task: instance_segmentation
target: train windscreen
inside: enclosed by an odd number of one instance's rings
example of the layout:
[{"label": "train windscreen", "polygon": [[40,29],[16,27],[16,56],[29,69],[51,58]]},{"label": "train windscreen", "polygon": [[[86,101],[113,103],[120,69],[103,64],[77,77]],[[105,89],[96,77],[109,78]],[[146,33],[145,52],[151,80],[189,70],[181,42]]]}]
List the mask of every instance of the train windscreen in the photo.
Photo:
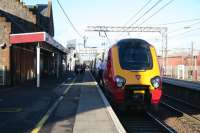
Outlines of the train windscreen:
[{"label": "train windscreen", "polygon": [[149,46],[148,44],[144,44],[144,42],[136,41],[137,42],[131,41],[127,41],[129,42],[123,42],[123,44],[119,45],[119,56],[120,64],[122,68],[122,69],[129,70],[145,70],[152,69],[153,65],[152,60],[152,58]]}]

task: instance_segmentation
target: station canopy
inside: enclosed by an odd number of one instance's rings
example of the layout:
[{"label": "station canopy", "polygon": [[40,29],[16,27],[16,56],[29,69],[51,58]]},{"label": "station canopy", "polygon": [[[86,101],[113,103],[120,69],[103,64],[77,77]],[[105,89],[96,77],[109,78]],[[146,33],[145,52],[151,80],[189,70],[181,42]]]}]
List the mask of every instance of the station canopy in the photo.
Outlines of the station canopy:
[{"label": "station canopy", "polygon": [[66,48],[64,47],[50,36],[48,33],[44,32],[34,32],[30,33],[26,33],[14,34],[10,34],[10,44],[14,45],[17,44],[28,44],[40,42],[45,42],[54,47],[57,49],[58,49],[63,52],[66,53]]}]

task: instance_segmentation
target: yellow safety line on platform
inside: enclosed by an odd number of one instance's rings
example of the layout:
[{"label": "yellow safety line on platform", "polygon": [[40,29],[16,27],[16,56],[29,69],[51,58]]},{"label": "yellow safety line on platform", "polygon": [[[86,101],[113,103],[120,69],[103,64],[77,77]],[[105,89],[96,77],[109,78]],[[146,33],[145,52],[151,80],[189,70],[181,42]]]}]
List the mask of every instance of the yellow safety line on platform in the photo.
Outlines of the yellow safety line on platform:
[{"label": "yellow safety line on platform", "polygon": [[[60,96],[55,102],[53,105],[47,112],[43,117],[37,124],[35,128],[33,129],[31,133],[38,133],[48,119],[49,117],[58,105],[64,98],[63,96]],[[65,90],[63,93],[63,95],[65,95],[73,84],[75,82],[76,78],[74,78],[74,79],[71,83]]]},{"label": "yellow safety line on platform", "polygon": [[23,111],[22,110],[22,108],[0,108],[0,113],[15,113]]}]

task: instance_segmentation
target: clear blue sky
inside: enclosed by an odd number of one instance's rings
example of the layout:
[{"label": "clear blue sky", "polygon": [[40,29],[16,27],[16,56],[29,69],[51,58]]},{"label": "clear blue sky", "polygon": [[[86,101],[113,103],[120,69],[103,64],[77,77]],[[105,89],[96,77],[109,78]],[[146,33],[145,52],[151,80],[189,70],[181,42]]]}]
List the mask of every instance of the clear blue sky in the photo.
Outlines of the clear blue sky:
[{"label": "clear blue sky", "polygon": [[[71,20],[81,34],[88,36],[88,46],[101,46],[102,41],[108,41],[99,37],[99,34],[94,32],[90,33],[84,31],[87,26],[97,25],[120,26],[124,26],[124,23],[140,9],[148,0],[78,0],[80,1],[72,0],[59,0],[65,10],[69,16]],[[148,21],[141,26],[152,26],[164,23],[171,22],[188,19],[200,18],[200,0],[174,0],[171,4],[166,7]],[[192,41],[197,49],[200,44],[200,29],[195,31],[180,35],[182,33],[191,30],[200,28],[200,23],[192,26],[188,30],[183,28],[189,25],[200,22],[200,20],[181,24],[164,25],[168,27],[168,37],[169,35],[168,44],[168,48],[189,48]],[[77,39],[78,42],[82,43],[82,39],[74,32],[57,3],[57,0],[53,0],[54,25],[55,29],[55,39],[65,46],[67,41],[73,39]],[[159,34],[149,33],[144,34],[142,33],[132,33],[129,35],[126,33],[119,37],[119,33],[107,33],[112,43],[116,42],[115,41],[124,37],[131,37],[142,38],[152,43],[159,49],[161,48],[161,39]],[[164,0],[140,21],[137,21],[140,23],[146,18],[152,14],[165,4],[171,0]],[[26,4],[30,4],[47,3],[49,0],[23,0]],[[152,0],[148,7],[145,9],[137,16],[131,21],[133,22],[155,3],[158,1],[156,0]]]}]

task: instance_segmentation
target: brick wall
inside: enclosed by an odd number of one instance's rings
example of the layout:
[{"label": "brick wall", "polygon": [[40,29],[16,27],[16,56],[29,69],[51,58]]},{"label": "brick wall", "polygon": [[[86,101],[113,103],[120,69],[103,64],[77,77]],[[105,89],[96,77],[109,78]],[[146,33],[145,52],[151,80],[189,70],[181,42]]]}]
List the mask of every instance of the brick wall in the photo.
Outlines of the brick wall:
[{"label": "brick wall", "polygon": [[29,10],[26,6],[21,3],[20,0],[1,0],[0,3],[0,10],[4,11],[13,15],[16,16],[20,17],[22,19],[34,24],[36,24],[36,16],[30,11]]},{"label": "brick wall", "polygon": [[48,5],[44,4],[40,4],[36,6],[29,6],[29,8],[35,15],[36,13],[37,26],[37,30],[40,31],[44,31],[51,35],[52,36],[54,36],[54,25],[53,18],[52,5],[51,1],[48,1]]},{"label": "brick wall", "polygon": [[[192,65],[192,61],[191,56],[174,56],[170,57],[167,57],[167,63],[166,61],[167,64],[165,65],[174,67],[180,65],[191,66]],[[198,67],[199,65],[200,67],[200,55],[198,55],[197,58],[196,62]],[[161,67],[162,65],[162,57],[158,57],[159,63]],[[194,56],[193,58],[193,65],[194,63]]]},{"label": "brick wall", "polygon": [[[0,0],[0,44],[5,43],[7,47],[3,48],[0,48],[0,65],[6,66],[6,76],[7,84],[10,85],[11,81],[11,74],[10,76],[12,61],[11,57],[12,55],[11,51],[11,46],[9,40],[9,36],[10,34],[21,33],[34,32],[41,31],[45,31],[49,33],[53,36],[54,34],[53,20],[51,3],[49,3],[47,12],[46,16],[39,16],[40,12],[35,13],[28,7],[24,5],[19,1],[21,0]],[[42,17],[41,22],[39,21],[39,17]],[[32,9],[37,9],[36,6]],[[39,28],[41,27],[46,27],[44,28]]]},{"label": "brick wall", "polygon": [[28,10],[30,9],[24,5],[18,0],[1,0],[0,3],[0,15],[1,17],[5,17],[7,20],[8,21],[12,23],[11,28],[12,29],[11,31],[12,35],[14,33],[20,33],[31,32],[36,31],[36,15],[34,15],[32,11]]},{"label": "brick wall", "polygon": [[7,20],[3,17],[0,17],[0,44],[5,43],[6,45],[6,47],[0,48],[1,49],[0,52],[1,52],[0,55],[1,59],[0,61],[0,65],[2,65],[6,67],[6,71],[7,81],[9,84],[10,80],[9,74],[10,70],[10,48],[9,39],[9,35],[11,31],[11,23],[6,21]]}]

